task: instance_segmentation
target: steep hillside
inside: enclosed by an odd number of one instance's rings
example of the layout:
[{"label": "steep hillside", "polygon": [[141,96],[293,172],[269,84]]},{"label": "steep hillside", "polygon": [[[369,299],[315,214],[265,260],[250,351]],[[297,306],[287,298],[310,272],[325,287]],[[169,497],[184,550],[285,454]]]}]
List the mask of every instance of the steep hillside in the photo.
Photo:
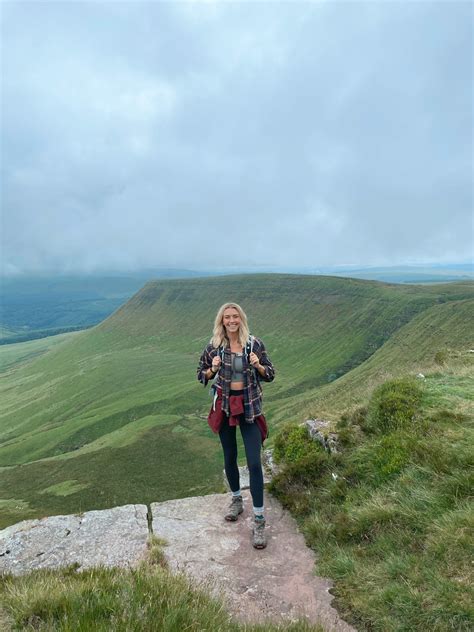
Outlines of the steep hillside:
[{"label": "steep hillside", "polygon": [[377,385],[388,379],[410,373],[422,374],[442,371],[448,375],[455,374],[466,379],[466,386],[474,394],[474,383],[468,383],[474,357],[474,298],[432,306],[418,315],[392,335],[373,355],[360,365],[330,384],[314,389],[310,389],[300,396],[287,399],[281,410],[281,415],[298,417],[305,415],[311,417],[321,416],[336,420],[343,411],[365,403]]},{"label": "steep hillside", "polygon": [[206,426],[205,415],[210,403],[206,392],[194,379],[199,354],[210,335],[215,312],[221,303],[231,300],[241,303],[249,315],[252,332],[262,337],[277,368],[277,381],[265,387],[266,408],[274,426],[287,418],[287,413],[301,416],[319,392],[349,380],[351,370],[388,349],[391,337],[412,323],[415,338],[418,319],[437,313],[436,308],[446,308],[445,347],[464,349],[463,317],[456,320],[457,308],[472,295],[473,284],[463,283],[433,286],[398,286],[342,278],[281,275],[255,275],[152,282],[143,288],[109,318],[95,328],[79,333],[41,356],[12,367],[2,374],[0,430],[0,501],[3,512],[0,527],[24,517],[104,507],[132,502],[149,502],[220,490],[221,457],[218,442]]}]

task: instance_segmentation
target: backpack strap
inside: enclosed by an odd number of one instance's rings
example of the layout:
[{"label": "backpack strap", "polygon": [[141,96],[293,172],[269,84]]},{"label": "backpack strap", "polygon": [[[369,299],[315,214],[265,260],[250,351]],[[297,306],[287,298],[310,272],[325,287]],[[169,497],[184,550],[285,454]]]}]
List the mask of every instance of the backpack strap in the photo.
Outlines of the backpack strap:
[{"label": "backpack strap", "polygon": [[247,359],[249,359],[249,354],[253,352],[254,336],[250,334],[249,333],[249,337],[246,343],[245,349],[246,353]]},{"label": "backpack strap", "polygon": [[247,359],[250,368],[253,382],[256,383],[258,379],[258,373],[256,369],[250,365],[249,357],[250,355],[253,351],[254,342],[255,338],[252,334],[249,334],[249,337],[246,343],[246,348],[245,346]]}]

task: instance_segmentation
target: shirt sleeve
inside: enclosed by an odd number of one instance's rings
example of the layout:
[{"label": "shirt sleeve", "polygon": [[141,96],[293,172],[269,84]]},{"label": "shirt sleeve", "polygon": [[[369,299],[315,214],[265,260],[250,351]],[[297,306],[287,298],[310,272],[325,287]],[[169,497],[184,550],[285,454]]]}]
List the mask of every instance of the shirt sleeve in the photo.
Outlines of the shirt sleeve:
[{"label": "shirt sleeve", "polygon": [[265,375],[259,375],[260,378],[266,382],[270,382],[274,380],[275,374],[275,370],[273,365],[267,353],[264,345],[262,341],[258,338],[258,347],[255,351],[259,358],[260,364],[264,367],[265,371]]},{"label": "shirt sleeve", "polygon": [[212,359],[215,354],[216,353],[212,353],[213,347],[209,344],[204,350],[200,358],[198,367],[197,368],[197,380],[205,386],[208,384],[209,380],[206,375],[207,371],[212,365]]}]

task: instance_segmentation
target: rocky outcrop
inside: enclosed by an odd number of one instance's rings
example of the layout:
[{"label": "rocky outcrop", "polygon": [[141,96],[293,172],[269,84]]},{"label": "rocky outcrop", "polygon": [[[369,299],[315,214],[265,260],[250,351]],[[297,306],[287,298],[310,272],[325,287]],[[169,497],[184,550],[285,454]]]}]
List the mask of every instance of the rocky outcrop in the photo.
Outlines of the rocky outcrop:
[{"label": "rocky outcrop", "polygon": [[338,453],[338,435],[330,430],[332,425],[330,421],[319,419],[311,419],[306,421],[301,424],[306,426],[309,435],[313,440],[317,441],[330,453]]},{"label": "rocky outcrop", "polygon": [[100,565],[108,567],[121,567],[134,566],[146,556],[148,538],[147,507],[143,505],[127,505],[106,510],[86,512],[82,514],[53,516],[36,520],[27,520],[11,526],[0,532],[0,572],[20,574],[37,569],[54,569],[74,564],[83,569]]},{"label": "rocky outcrop", "polygon": [[313,623],[321,623],[326,631],[347,632],[354,629],[341,620],[337,612],[331,605],[332,597],[329,592],[332,582],[314,575],[315,554],[306,546],[293,518],[274,498],[267,494],[265,498],[268,546],[263,550],[254,550],[251,543],[253,514],[250,493],[244,491],[244,512],[235,523],[224,522],[223,518],[230,496],[219,494],[155,503],[151,506],[153,533],[168,542],[163,551],[171,569],[184,572],[198,584],[204,584],[208,590],[224,599],[228,609],[240,622],[253,623],[268,620],[281,623],[303,618]]},{"label": "rocky outcrop", "polygon": [[291,515],[268,493],[265,498],[268,546],[263,550],[255,550],[251,545],[253,512],[250,494],[244,491],[244,512],[236,523],[224,522],[223,517],[230,499],[227,493],[173,500],[152,504],[150,516],[145,505],[128,505],[100,511],[90,511],[83,514],[54,516],[41,519],[24,521],[0,531],[0,573],[22,574],[37,569],[53,569],[74,565],[79,570],[101,565],[108,567],[133,567],[146,558],[150,531],[166,541],[164,555],[171,570],[184,572],[197,584],[203,585],[214,594],[223,598],[233,616],[241,622],[259,623],[268,620],[281,623],[303,618],[314,623],[321,623],[326,631],[348,632],[353,629],[341,619],[331,604],[331,581],[314,575],[315,554],[307,547]]}]

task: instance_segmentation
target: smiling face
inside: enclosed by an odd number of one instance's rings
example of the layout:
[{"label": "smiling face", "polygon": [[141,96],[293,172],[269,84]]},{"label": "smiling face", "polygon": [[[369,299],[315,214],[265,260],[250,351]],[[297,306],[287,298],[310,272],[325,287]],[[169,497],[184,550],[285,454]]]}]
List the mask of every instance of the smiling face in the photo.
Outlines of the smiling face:
[{"label": "smiling face", "polygon": [[231,334],[236,334],[239,330],[240,325],[241,321],[239,312],[235,308],[231,307],[225,310],[223,314],[222,321],[224,327],[228,337],[230,333]]}]

